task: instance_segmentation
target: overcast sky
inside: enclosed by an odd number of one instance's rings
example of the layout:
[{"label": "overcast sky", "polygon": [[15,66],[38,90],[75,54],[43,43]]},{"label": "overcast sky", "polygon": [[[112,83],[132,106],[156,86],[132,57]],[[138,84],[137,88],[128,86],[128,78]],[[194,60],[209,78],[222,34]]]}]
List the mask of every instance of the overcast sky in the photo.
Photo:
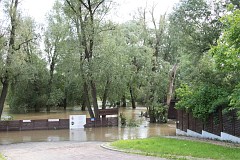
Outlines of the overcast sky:
[{"label": "overcast sky", "polygon": [[[139,7],[145,7],[146,5],[150,8],[153,4],[157,5],[155,11],[156,9],[156,15],[162,14],[166,12],[166,11],[170,12],[172,7],[174,3],[178,2],[180,0],[113,0],[120,4],[119,5],[113,12],[115,13],[113,17],[114,20],[118,22],[126,21],[131,19],[134,13]],[[44,23],[45,16],[47,12],[51,9],[55,0],[21,0],[21,7],[24,11],[24,13],[26,13],[32,17],[34,17],[36,21],[40,23]]]}]

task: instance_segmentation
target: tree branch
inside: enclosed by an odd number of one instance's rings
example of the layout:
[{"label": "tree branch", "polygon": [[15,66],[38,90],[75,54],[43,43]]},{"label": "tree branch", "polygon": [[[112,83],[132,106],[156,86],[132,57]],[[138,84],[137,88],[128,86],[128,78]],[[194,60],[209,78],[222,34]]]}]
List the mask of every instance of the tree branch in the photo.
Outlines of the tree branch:
[{"label": "tree branch", "polygon": [[93,12],[94,15],[96,11],[99,7],[105,0],[101,0],[103,1],[100,1],[94,9]]},{"label": "tree branch", "polygon": [[116,26],[111,26],[111,27],[104,29],[101,30],[97,33],[105,32],[106,31],[115,30]]},{"label": "tree branch", "polygon": [[77,14],[77,12],[74,8],[70,1],[68,0],[64,0],[68,3],[69,7],[73,10],[73,12]]},{"label": "tree branch", "polygon": [[88,5],[86,4],[81,0],[79,0],[82,5],[87,9],[88,9],[88,11],[90,6],[86,6]]},{"label": "tree branch", "polygon": [[18,43],[18,47],[16,49],[14,45],[13,48],[15,51],[16,51],[20,49],[22,45],[29,42],[33,40],[35,40],[39,37],[36,37],[29,39],[19,44]]}]

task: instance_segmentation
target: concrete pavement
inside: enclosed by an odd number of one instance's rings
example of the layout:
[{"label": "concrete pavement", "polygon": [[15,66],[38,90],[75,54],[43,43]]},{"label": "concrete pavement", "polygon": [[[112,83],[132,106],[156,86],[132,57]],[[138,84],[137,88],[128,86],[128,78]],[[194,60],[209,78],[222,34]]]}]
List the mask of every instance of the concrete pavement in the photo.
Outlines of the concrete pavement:
[{"label": "concrete pavement", "polygon": [[0,152],[7,157],[8,160],[81,160],[126,160],[124,159],[133,160],[163,160],[162,158],[146,156],[131,154],[110,150],[101,147],[102,142],[82,142],[64,141],[59,142],[38,142],[22,143],[6,145],[0,145]]}]

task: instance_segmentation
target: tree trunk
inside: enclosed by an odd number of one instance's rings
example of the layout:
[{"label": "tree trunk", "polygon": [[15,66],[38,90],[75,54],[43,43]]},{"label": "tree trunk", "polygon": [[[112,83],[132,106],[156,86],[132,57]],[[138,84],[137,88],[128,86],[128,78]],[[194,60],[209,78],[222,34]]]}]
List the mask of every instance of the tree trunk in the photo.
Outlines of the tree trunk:
[{"label": "tree trunk", "polygon": [[[49,70],[50,77],[48,85],[48,98],[51,98],[52,87],[53,79],[53,75],[55,68],[55,59],[56,49],[54,52],[53,58],[52,56],[50,67],[50,72]],[[53,104],[47,104],[47,106],[46,111],[49,112],[50,112],[50,108],[52,107],[49,107]]]},{"label": "tree trunk", "polygon": [[81,98],[82,103],[81,101],[81,110],[83,111],[87,110],[86,109],[87,101],[86,103],[87,99],[86,101],[87,97],[86,99],[86,94],[84,90],[83,90]]},{"label": "tree trunk", "polygon": [[172,95],[174,91],[174,83],[176,75],[177,68],[177,64],[175,64],[172,69],[169,76],[169,85],[167,99],[167,106],[170,106],[171,98],[172,100]]},{"label": "tree trunk", "polygon": [[[84,50],[84,61],[88,60],[85,62],[91,64],[91,61],[93,58],[94,38],[96,33],[95,32],[95,26],[94,21],[95,23],[95,19],[94,13],[95,15],[96,11],[104,1],[104,0],[97,2],[89,0],[85,3],[84,1],[79,1],[80,3],[78,7],[78,11],[76,10],[74,6],[71,2],[70,0],[66,0],[66,1],[73,11],[74,11],[78,18],[78,20],[76,20],[77,34],[78,32],[79,40],[81,45]],[[94,107],[95,117],[97,118],[99,117],[98,112],[97,95],[96,84],[94,83],[94,79],[92,79],[91,74],[87,75],[90,81],[92,99],[93,107]],[[90,68],[87,69],[91,70]]]},{"label": "tree trunk", "polygon": [[132,87],[130,85],[130,92],[131,98],[132,108],[135,109],[136,107],[135,100]]},{"label": "tree trunk", "polygon": [[123,95],[122,100],[122,107],[127,107],[126,99],[125,95]]},{"label": "tree trunk", "polygon": [[[50,77],[48,85],[48,91],[47,96],[48,94],[48,99],[50,99],[51,95],[52,87],[53,73],[52,67],[49,67],[51,68],[50,71]],[[48,112],[50,112],[50,105],[51,104],[47,103],[46,110]],[[50,65],[52,66],[52,64]]]},{"label": "tree trunk", "polygon": [[104,91],[102,103],[102,109],[106,109],[106,103],[108,95],[109,87],[110,82],[111,81],[107,80]]},{"label": "tree trunk", "polygon": [[86,111],[86,100],[84,98],[81,104],[81,111]]},{"label": "tree trunk", "polygon": [[86,102],[85,100],[88,110],[89,113],[91,118],[94,118],[95,117],[91,107],[90,102],[88,91],[88,86],[86,82],[84,84],[84,91],[86,98]]},{"label": "tree trunk", "polygon": [[[2,115],[3,110],[5,101],[7,94],[9,84],[8,83],[8,79],[7,81],[5,80],[2,84],[2,90],[0,98],[0,115]],[[1,121],[1,116],[0,119]]]},{"label": "tree trunk", "polygon": [[46,109],[47,112],[50,112],[50,108],[51,108],[49,104],[47,104]]},{"label": "tree trunk", "polygon": [[67,98],[64,98],[63,100],[63,104],[64,110],[66,110],[67,104]]},{"label": "tree trunk", "polygon": [[36,112],[40,112],[40,108],[36,103],[34,106],[34,111]]},{"label": "tree trunk", "polygon": [[154,113],[154,109],[149,109],[149,113],[150,123],[156,123],[156,118]]},{"label": "tree trunk", "polygon": [[94,109],[95,117],[95,118],[99,118],[99,113],[97,101],[97,93],[95,84],[92,80],[91,82],[91,87],[92,101]]},{"label": "tree trunk", "polygon": [[1,119],[2,114],[4,106],[4,105],[6,98],[8,90],[9,82],[8,67],[10,67],[11,63],[11,56],[14,54],[15,38],[16,35],[15,35],[17,23],[15,22],[17,22],[16,17],[17,19],[17,14],[18,0],[14,0],[16,1],[12,1],[10,7],[11,28],[10,34],[9,45],[7,56],[6,64],[6,68],[5,73],[2,78],[2,90],[0,98],[0,121]]},{"label": "tree trunk", "polygon": [[[106,85],[104,91],[102,103],[102,109],[106,109],[106,104],[108,95],[110,80],[109,82],[109,78],[106,83]],[[106,115],[102,115],[102,118],[106,118]]]},{"label": "tree trunk", "polygon": [[[34,88],[33,89],[34,92],[37,94],[37,96],[40,96],[39,90],[40,88],[39,88],[40,86],[38,85],[37,80],[36,78],[34,78],[34,81],[33,80]],[[41,106],[39,106],[39,103],[35,103],[34,108],[35,109],[35,112],[40,112],[40,108]],[[35,77],[35,76],[34,76]]]}]

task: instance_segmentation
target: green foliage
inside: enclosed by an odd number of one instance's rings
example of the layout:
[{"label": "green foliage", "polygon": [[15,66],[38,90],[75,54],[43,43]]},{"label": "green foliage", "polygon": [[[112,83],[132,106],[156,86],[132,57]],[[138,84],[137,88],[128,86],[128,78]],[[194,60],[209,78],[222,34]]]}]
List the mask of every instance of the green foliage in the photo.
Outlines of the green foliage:
[{"label": "green foliage", "polygon": [[212,54],[217,64],[217,68],[221,71],[224,72],[228,72],[228,77],[235,77],[236,81],[230,83],[235,88],[231,91],[231,95],[229,96],[230,102],[230,106],[235,109],[239,109],[240,99],[239,79],[240,59],[240,28],[240,10],[236,9],[231,13],[223,17],[221,20],[224,25],[224,28],[222,36],[220,37],[218,41],[218,45],[213,47],[212,48],[210,53]]},{"label": "green foliage", "polygon": [[191,98],[193,94],[193,89],[189,86],[186,84],[182,83],[180,87],[177,90],[176,88],[176,93],[179,100],[176,104],[176,108],[178,109],[185,110],[189,111],[192,105],[190,104],[192,103]]},{"label": "green foliage", "polygon": [[200,84],[197,86],[193,87],[187,86],[187,84],[183,85],[176,91],[179,98],[180,99],[176,106],[177,109],[184,109],[192,112],[194,117],[199,118],[205,120],[207,119],[209,114],[214,113],[217,109],[218,107],[225,106],[228,104],[228,93],[224,88],[217,86],[213,84]]},{"label": "green foliage", "polygon": [[111,146],[115,147],[119,149],[123,149],[127,152],[137,153],[139,154],[148,155],[167,158],[168,159],[176,159],[184,157],[192,157],[191,159],[199,158],[204,159],[224,159],[233,160],[237,159],[240,155],[240,150],[239,148],[217,145],[204,142],[200,142],[187,140],[181,140],[172,138],[154,137],[152,138],[143,139],[129,140],[121,140],[111,143]]},{"label": "green foliage", "polygon": [[[222,91],[221,87],[226,86],[227,92],[230,90],[229,84],[230,80],[235,82],[234,76],[225,77],[215,71],[215,63],[213,59],[203,55],[208,51],[210,46],[215,44],[220,32],[221,24],[218,20],[219,14],[203,0],[183,0],[175,7],[174,12],[170,15],[168,20],[166,15],[161,15],[160,20],[156,23],[155,28],[150,28],[144,18],[148,17],[147,12],[141,12],[135,19],[122,24],[115,24],[110,21],[106,21],[102,16],[106,14],[109,9],[107,5],[109,1],[102,3],[98,0],[93,2],[95,7],[101,4],[94,12],[94,16],[92,20],[89,9],[76,0],[72,0],[68,2],[70,3],[57,1],[54,6],[48,17],[48,25],[44,33],[45,52],[41,53],[38,48],[38,41],[34,39],[33,43],[24,44],[18,52],[17,56],[12,57],[15,61],[10,68],[12,81],[8,100],[12,110],[25,112],[31,109],[38,110],[45,106],[56,106],[60,104],[65,100],[70,106],[82,104],[84,95],[83,85],[87,83],[87,87],[90,103],[95,99],[103,99],[106,95],[109,102],[114,103],[121,100],[123,96],[127,99],[131,98],[129,91],[131,87],[133,98],[140,101],[147,106],[155,120],[159,122],[166,122],[166,117],[167,107],[161,104],[166,99],[166,95],[169,83],[169,72],[172,65],[179,63],[180,70],[177,76],[178,80],[176,85],[180,82],[187,85],[182,85],[178,92],[180,100],[178,107],[192,110],[196,103],[196,115],[209,113],[217,107],[225,102],[225,94],[215,95]],[[36,25],[30,18],[20,20],[23,25],[17,27],[17,32],[24,35],[17,38],[18,44],[27,39],[32,38],[36,35],[35,31]],[[95,87],[91,87],[91,81],[95,84],[97,97],[92,92]],[[4,60],[1,58],[0,65],[4,67]],[[206,96],[208,99],[200,103]],[[2,45],[0,49],[5,49]],[[0,70],[2,74],[5,70]],[[210,98],[215,99],[210,102]],[[214,82],[210,81],[215,78]],[[216,84],[220,84],[219,88]]]},{"label": "green foliage", "polygon": [[229,97],[230,101],[230,105],[232,108],[233,109],[238,109],[239,111],[240,107],[240,82],[234,89],[232,93]]},{"label": "green foliage", "polygon": [[126,127],[124,126],[131,127],[138,127],[139,126],[135,120],[133,119],[131,119],[127,120],[127,119],[123,113],[120,113],[120,122],[122,127]]},{"label": "green foliage", "polygon": [[19,48],[15,50],[16,53],[11,57],[13,62],[9,68],[9,73],[10,86],[9,93],[7,98],[10,108],[12,112],[22,112],[20,113],[27,112],[32,110],[39,111],[46,103],[46,90],[47,86],[46,81],[47,80],[46,73],[47,73],[46,64],[44,60],[40,58],[41,53],[38,47],[39,41],[38,37],[35,32],[37,26],[31,17],[21,17],[18,22],[19,23],[16,29],[16,33],[17,37],[16,42]]},{"label": "green foliage", "polygon": [[12,81],[10,88],[10,92],[8,97],[8,101],[10,108],[12,112],[27,112],[33,110],[38,111],[43,107],[46,105],[47,99],[46,92],[47,94],[47,77],[45,76],[47,73],[45,66],[45,63],[37,57],[32,56],[31,60],[35,62],[33,63],[27,63],[25,64],[26,66],[22,68],[22,74],[16,77],[14,81]]},{"label": "green foliage", "polygon": [[139,126],[135,120],[134,119],[130,119],[127,124],[128,127],[138,127]]},{"label": "green foliage", "polygon": [[240,55],[240,40],[239,35],[240,37],[240,9],[236,10],[232,13],[228,15],[223,17],[221,20],[224,25],[224,29],[223,34],[219,39],[218,41],[218,45],[214,47],[212,47],[211,52],[213,55],[217,63],[219,69],[227,71],[238,71],[240,68],[240,61],[239,57]]},{"label": "green foliage", "polygon": [[217,20],[220,16],[218,11],[212,10],[211,7],[216,8],[215,3],[213,7],[210,3],[209,5],[205,0],[183,0],[174,8],[174,12],[170,16],[170,20],[172,27],[176,31],[174,33],[178,35],[179,43],[182,45],[178,48],[182,48],[184,52],[192,55],[191,58],[197,61],[204,53],[210,49],[210,45],[214,45],[219,36],[221,32],[221,23]]},{"label": "green foliage", "polygon": [[122,127],[126,126],[127,122],[126,124],[126,117],[122,114],[124,113],[120,113],[120,122]]},{"label": "green foliage", "polygon": [[149,113],[151,123],[152,122],[165,123],[167,122],[167,118],[168,106],[162,104],[158,102],[158,104],[156,101],[154,104],[153,102],[149,108]]},{"label": "green foliage", "polygon": [[229,101],[228,97],[231,92],[233,88],[229,82],[235,83],[234,78],[228,77],[228,73],[218,71],[215,66],[215,62],[213,58],[207,54],[203,56],[192,72],[192,78],[185,78],[188,82],[182,83],[180,87],[176,91],[177,96],[179,100],[176,106],[177,108],[192,112],[194,117],[200,118],[206,120],[209,114],[213,113],[220,107],[225,107],[228,105]]},{"label": "green foliage", "polygon": [[[235,41],[239,35],[238,31],[239,25],[235,20],[239,19],[239,15],[233,16],[231,19],[231,14],[220,19],[223,14],[227,12],[223,4],[217,1],[208,5],[208,1],[200,0],[201,1],[193,0],[183,0],[174,8],[174,12],[170,16],[171,29],[176,31],[175,36],[179,38],[179,41],[175,41],[179,46],[177,49],[181,54],[179,58],[180,64],[178,76],[180,85],[176,91],[179,100],[176,107],[179,109],[183,109],[193,113],[194,117],[206,120],[209,114],[213,113],[220,107],[228,107],[230,101],[229,97],[239,80],[239,75],[236,68],[239,59],[236,54],[240,51],[233,52],[233,51],[239,43],[236,40],[236,44],[230,43]],[[224,44],[221,48],[218,44]],[[228,36],[227,41],[225,41],[226,35]],[[222,33],[223,26],[225,28]],[[225,57],[221,55],[225,53]],[[208,54],[209,50],[211,54]],[[232,24],[233,22],[237,24]]]}]

